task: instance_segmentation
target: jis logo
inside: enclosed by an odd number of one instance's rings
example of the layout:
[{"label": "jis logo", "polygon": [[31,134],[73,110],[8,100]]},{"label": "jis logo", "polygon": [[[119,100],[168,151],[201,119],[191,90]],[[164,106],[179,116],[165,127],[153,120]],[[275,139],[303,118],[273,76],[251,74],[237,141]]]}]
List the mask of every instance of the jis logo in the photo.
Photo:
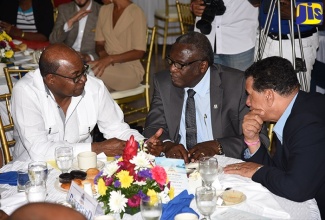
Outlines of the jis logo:
[{"label": "jis logo", "polygon": [[297,19],[296,17],[296,22],[297,24],[306,25],[318,25],[322,24],[323,20],[323,4],[321,3],[299,3],[297,6],[296,11]]}]

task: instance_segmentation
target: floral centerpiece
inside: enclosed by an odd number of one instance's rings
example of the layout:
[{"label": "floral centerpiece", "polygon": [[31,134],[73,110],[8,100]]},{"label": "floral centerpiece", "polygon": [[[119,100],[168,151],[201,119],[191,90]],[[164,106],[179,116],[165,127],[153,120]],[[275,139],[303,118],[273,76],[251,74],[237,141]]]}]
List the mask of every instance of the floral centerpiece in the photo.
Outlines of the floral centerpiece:
[{"label": "floral centerpiece", "polygon": [[2,63],[6,63],[8,62],[10,58],[12,58],[14,54],[14,51],[11,49],[15,47],[15,46],[12,41],[12,39],[8,34],[7,36],[6,32],[0,29],[0,62]]},{"label": "floral centerpiece", "polygon": [[167,203],[174,195],[174,190],[171,188],[167,178],[167,174],[164,168],[160,166],[155,166],[154,161],[155,157],[145,152],[145,144],[139,144],[132,135],[126,143],[123,155],[118,159],[108,164],[104,168],[95,179],[95,184],[97,184],[98,192],[99,194],[98,201],[103,203],[103,207],[105,214],[112,213],[119,213],[122,219],[125,212],[132,215],[140,211],[140,200],[150,197],[156,197],[157,193],[162,199],[162,203]]}]

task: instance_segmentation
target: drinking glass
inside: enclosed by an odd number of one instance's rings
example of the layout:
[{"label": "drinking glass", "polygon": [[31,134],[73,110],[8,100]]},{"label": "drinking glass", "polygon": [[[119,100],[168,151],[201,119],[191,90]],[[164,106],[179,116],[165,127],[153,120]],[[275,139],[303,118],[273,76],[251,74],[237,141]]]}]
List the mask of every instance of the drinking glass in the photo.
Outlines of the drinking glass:
[{"label": "drinking glass", "polygon": [[204,184],[207,188],[211,188],[212,184],[215,180],[217,178],[218,172],[218,162],[216,158],[212,157],[201,157],[199,161],[199,172]]},{"label": "drinking glass", "polygon": [[72,147],[64,146],[60,146],[55,149],[55,157],[56,163],[58,167],[62,172],[62,173],[66,173],[71,169],[73,162],[73,149]]},{"label": "drinking glass", "polygon": [[214,187],[208,188],[207,188],[203,186],[196,188],[195,198],[196,200],[196,204],[199,211],[204,217],[202,220],[211,220],[210,215],[216,210],[217,200],[216,194],[216,190]]},{"label": "drinking glass", "polygon": [[157,195],[155,196],[147,197],[142,199],[140,204],[141,214],[143,220],[159,220],[162,212],[162,203],[160,198],[157,193]]},{"label": "drinking glass", "polygon": [[46,182],[48,174],[48,170],[47,163],[44,161],[33,161],[28,164],[28,172],[29,180],[34,183],[38,183],[42,181]]},{"label": "drinking glass", "polygon": [[47,194],[46,185],[44,181],[37,182],[33,182],[29,181],[26,183],[26,187],[25,191],[28,202],[44,202]]}]

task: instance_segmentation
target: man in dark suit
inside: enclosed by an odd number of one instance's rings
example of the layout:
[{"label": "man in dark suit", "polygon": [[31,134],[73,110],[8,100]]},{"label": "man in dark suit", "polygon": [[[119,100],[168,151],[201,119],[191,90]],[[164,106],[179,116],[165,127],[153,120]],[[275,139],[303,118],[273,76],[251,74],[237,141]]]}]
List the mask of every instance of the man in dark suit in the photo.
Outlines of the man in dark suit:
[{"label": "man in dark suit", "polygon": [[98,57],[95,50],[95,30],[99,12],[101,5],[100,5],[92,0],[79,0],[77,1],[73,1],[65,4],[61,4],[58,8],[58,16],[51,34],[49,39],[51,43],[64,43],[79,52],[84,62],[86,62],[97,59]]},{"label": "man in dark suit", "polygon": [[[294,69],[289,61],[283,58],[277,57],[269,57],[254,64],[245,71],[246,83],[246,89],[248,94],[247,103],[251,110],[244,118],[243,127],[244,135],[247,141],[248,148],[243,151],[243,158],[247,163],[229,165],[224,169],[225,173],[238,174],[243,176],[252,178],[253,181],[259,182],[275,194],[294,201],[300,202],[315,198],[323,219],[325,216],[325,109],[325,96],[317,93],[307,93],[299,90],[300,86]],[[275,157],[271,158],[259,140],[259,130],[263,121],[269,121],[276,122],[273,130],[277,138]]]},{"label": "man in dark suit", "polygon": [[[243,72],[235,69],[219,65],[213,65],[213,60],[214,54],[210,43],[206,36],[200,33],[195,32],[191,32],[184,35],[180,36],[172,46],[170,54],[167,58],[170,67],[169,71],[165,71],[155,74],[154,81],[154,92],[150,111],[147,117],[144,132],[144,137],[151,137],[160,128],[165,129],[159,139],[164,143],[162,148],[149,148],[149,152],[158,156],[161,152],[168,157],[183,158],[187,163],[191,160],[196,160],[203,156],[212,156],[216,154],[224,154],[231,157],[240,158],[241,151],[246,147],[242,137],[242,121],[244,116],[249,110],[245,104],[246,96],[244,85],[245,81]],[[196,140],[194,146],[188,146],[187,140],[187,133],[190,129],[186,128],[186,112],[187,92],[190,88],[196,92],[194,96],[195,104],[195,112],[196,126],[194,130]],[[264,133],[260,135],[267,147],[269,140]]]}]

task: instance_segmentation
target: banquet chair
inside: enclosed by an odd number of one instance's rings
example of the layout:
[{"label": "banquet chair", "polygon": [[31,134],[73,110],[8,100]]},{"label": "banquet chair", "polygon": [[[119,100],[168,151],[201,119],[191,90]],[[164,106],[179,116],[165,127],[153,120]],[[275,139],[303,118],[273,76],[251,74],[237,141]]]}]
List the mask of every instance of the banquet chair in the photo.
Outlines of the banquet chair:
[{"label": "banquet chair", "polygon": [[[144,113],[148,113],[150,105],[149,82],[150,84],[150,66],[152,55],[155,36],[156,31],[156,27],[151,27],[153,28],[148,27],[147,30],[146,38],[148,46],[146,53],[141,61],[145,68],[145,72],[144,79],[143,83],[137,87],[133,89],[128,90],[111,92],[112,97],[121,108],[124,112],[124,116],[133,115],[140,112]],[[140,99],[144,99],[144,105],[143,105],[137,107],[133,107],[129,104]],[[146,116],[132,120],[127,123],[132,124],[143,121],[145,120]]]},{"label": "banquet chair", "polygon": [[155,40],[155,52],[157,56],[158,48],[158,37],[163,37],[163,42],[162,59],[165,59],[166,54],[166,50],[167,38],[170,36],[177,36],[181,35],[177,11],[175,3],[175,0],[173,0],[173,4],[170,4],[171,0],[165,0],[165,9],[158,9],[156,10],[154,15],[155,21],[155,25],[157,29],[156,34],[157,36]]},{"label": "banquet chair", "polygon": [[268,129],[268,135],[270,143],[268,149],[270,153],[272,150],[273,136],[274,136],[273,129],[275,123],[271,122],[269,122]]},{"label": "banquet chair", "polygon": [[[12,132],[14,127],[14,123],[11,115],[10,108],[10,103],[13,86],[12,78],[10,77],[16,77],[20,79],[23,75],[23,73],[27,73],[31,70],[8,69],[10,68],[6,67],[5,66],[4,71],[4,72],[8,88],[8,93],[1,94],[0,97],[0,101],[4,101],[5,103],[6,114],[1,114],[0,119],[0,139],[3,153],[4,161],[5,164],[9,163],[12,159],[12,157],[10,151],[10,147],[11,147],[15,144],[15,140],[14,139],[10,140],[9,141],[6,135],[7,132]],[[4,125],[5,117],[9,123]]]},{"label": "banquet chair", "polygon": [[181,34],[184,34],[188,32],[189,31],[194,29],[195,19],[194,15],[191,10],[191,4],[181,3],[178,1],[176,1],[177,12],[181,30]]}]

